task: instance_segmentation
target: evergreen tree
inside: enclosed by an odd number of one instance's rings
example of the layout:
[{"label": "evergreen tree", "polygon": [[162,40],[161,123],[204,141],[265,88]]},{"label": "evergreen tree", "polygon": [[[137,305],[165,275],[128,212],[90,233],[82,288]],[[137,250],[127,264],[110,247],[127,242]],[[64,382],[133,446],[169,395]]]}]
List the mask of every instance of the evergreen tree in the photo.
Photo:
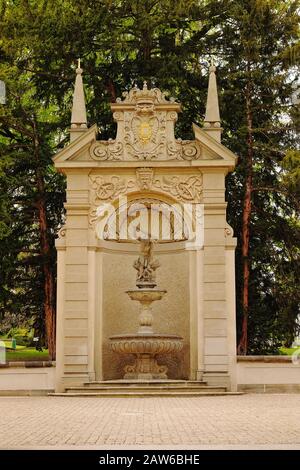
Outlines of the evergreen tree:
[{"label": "evergreen tree", "polygon": [[54,247],[54,236],[61,221],[64,184],[62,177],[55,172],[51,160],[56,148],[55,139],[57,135],[55,115],[56,109],[52,106],[46,107],[35,98],[35,93],[26,72],[20,75],[15,66],[7,59],[6,66],[2,64],[1,71],[7,86],[7,105],[0,110],[0,148],[1,152],[0,169],[0,207],[1,221],[0,244],[1,267],[0,314],[3,318],[8,313],[13,314],[21,320],[28,317],[42,343],[46,333],[46,343],[49,349],[49,357],[55,359],[55,287],[56,255]]},{"label": "evergreen tree", "polygon": [[[244,0],[230,2],[229,17],[220,27],[222,34],[215,37],[214,46],[220,55],[220,76],[223,89],[222,99],[223,123],[225,128],[224,142],[241,157],[235,173],[228,178],[229,219],[238,237],[237,262],[237,299],[240,334],[238,353],[276,351],[285,336],[292,338],[295,333],[295,320],[299,312],[299,293],[297,287],[299,279],[299,251],[296,247],[299,240],[299,227],[295,218],[295,209],[298,204],[295,194],[282,185],[281,163],[286,152],[296,144],[296,132],[289,116],[293,111],[291,80],[296,63],[285,60],[297,41],[299,29],[298,1],[285,2],[274,0]],[[283,328],[278,326],[288,308],[290,319]]]}]

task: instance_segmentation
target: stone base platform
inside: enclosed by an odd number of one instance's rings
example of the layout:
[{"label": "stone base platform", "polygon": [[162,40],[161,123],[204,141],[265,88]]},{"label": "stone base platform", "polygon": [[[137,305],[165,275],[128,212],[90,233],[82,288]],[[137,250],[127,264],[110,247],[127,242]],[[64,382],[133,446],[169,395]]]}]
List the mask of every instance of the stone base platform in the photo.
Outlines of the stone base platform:
[{"label": "stone base platform", "polygon": [[228,392],[226,387],[218,386],[208,386],[206,382],[200,381],[172,380],[153,380],[149,381],[141,380],[116,380],[112,381],[98,381],[85,383],[81,386],[72,387],[68,387],[64,393],[49,393],[50,396],[85,397],[132,397],[173,396],[177,397],[189,396],[191,397],[200,396],[238,395],[242,392]]}]

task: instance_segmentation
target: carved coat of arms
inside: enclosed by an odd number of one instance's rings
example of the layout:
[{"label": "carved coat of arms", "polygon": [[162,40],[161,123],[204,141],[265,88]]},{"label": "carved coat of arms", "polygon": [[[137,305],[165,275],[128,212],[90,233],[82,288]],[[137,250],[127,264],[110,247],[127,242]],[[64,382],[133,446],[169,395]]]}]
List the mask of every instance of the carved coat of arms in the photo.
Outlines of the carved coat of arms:
[{"label": "carved coat of arms", "polygon": [[195,141],[184,141],[180,139],[175,139],[174,131],[174,127],[180,108],[180,104],[171,99],[167,101],[163,93],[158,88],[148,89],[147,84],[145,82],[143,88],[134,87],[130,92],[124,94],[125,100],[118,99],[116,103],[112,105],[115,120],[117,121],[118,127],[116,139],[105,141],[98,141],[93,144],[90,149],[90,154],[93,159],[98,160],[112,160],[116,161],[125,160],[189,160],[201,158],[201,149],[199,144]]}]

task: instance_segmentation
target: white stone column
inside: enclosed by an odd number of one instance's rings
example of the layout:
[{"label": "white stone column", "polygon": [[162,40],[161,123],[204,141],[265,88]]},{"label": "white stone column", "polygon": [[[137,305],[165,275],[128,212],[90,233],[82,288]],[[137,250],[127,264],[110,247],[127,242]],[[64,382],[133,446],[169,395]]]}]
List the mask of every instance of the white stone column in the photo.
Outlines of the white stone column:
[{"label": "white stone column", "polygon": [[237,348],[236,341],[236,303],[235,280],[235,258],[236,238],[232,238],[232,229],[228,227],[226,230],[227,234],[226,243],[226,249],[225,253],[226,259],[226,300],[228,315],[227,327],[228,329],[228,364],[230,380],[230,391],[237,391],[237,371],[236,348]]},{"label": "white stone column", "polygon": [[79,385],[89,380],[88,367],[88,351],[89,343],[88,330],[89,326],[88,318],[88,216],[90,207],[89,200],[88,171],[83,172],[75,169],[68,174],[67,189],[67,200],[65,204],[66,214],[66,229],[65,243],[66,247],[64,265],[65,263],[65,271],[63,312],[60,320],[63,324],[64,345],[63,356],[58,365],[63,368],[63,381],[65,387]]},{"label": "white stone column", "polygon": [[219,173],[212,169],[206,169],[203,175],[204,229],[204,280],[203,295],[205,350],[204,360],[205,368],[204,377],[208,384],[229,386],[228,359],[228,308],[226,300],[226,265],[225,248],[226,204],[224,196],[225,194],[225,173],[220,169]]},{"label": "white stone column", "polygon": [[90,382],[95,380],[95,337],[96,303],[96,247],[89,247],[88,250],[88,374]]},{"label": "white stone column", "polygon": [[93,245],[88,247],[88,373],[90,381],[99,380],[103,380],[102,371],[102,339],[103,321],[102,317],[103,287],[102,270],[103,254],[97,246]]},{"label": "white stone column", "polygon": [[103,254],[102,250],[98,248],[95,254],[95,310],[94,333],[94,358],[95,376],[96,380],[103,380],[103,273]]},{"label": "white stone column", "polygon": [[64,376],[64,312],[65,290],[65,247],[61,239],[56,239],[57,259],[57,285],[56,330],[56,350],[55,391],[60,392],[64,391],[63,374]]},{"label": "white stone column", "polygon": [[204,368],[204,326],[203,303],[203,250],[196,249],[189,252],[190,269],[189,270],[190,274],[189,278],[190,292],[190,380],[202,380]]}]

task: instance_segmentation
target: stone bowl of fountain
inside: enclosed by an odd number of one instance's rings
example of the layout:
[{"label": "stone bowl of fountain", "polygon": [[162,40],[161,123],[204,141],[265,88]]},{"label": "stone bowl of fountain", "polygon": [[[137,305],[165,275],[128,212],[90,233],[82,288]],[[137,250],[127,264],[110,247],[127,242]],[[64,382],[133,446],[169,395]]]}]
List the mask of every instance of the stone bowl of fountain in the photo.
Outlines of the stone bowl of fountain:
[{"label": "stone bowl of fountain", "polygon": [[139,326],[138,332],[134,334],[125,334],[110,336],[110,342],[112,351],[121,354],[133,354],[135,357],[135,363],[125,366],[124,370],[125,372],[124,379],[150,380],[157,379],[167,379],[167,366],[158,364],[156,357],[157,355],[177,353],[181,351],[183,346],[183,338],[179,336],[170,334],[162,334],[154,333],[152,326],[153,320],[151,307],[153,302],[161,300],[167,291],[157,289],[154,274],[155,271],[159,266],[158,260],[153,260],[152,253],[152,242],[142,242],[142,254],[134,264],[135,269],[138,271],[136,284],[138,288],[126,291],[132,301],[138,301],[140,305]]}]

